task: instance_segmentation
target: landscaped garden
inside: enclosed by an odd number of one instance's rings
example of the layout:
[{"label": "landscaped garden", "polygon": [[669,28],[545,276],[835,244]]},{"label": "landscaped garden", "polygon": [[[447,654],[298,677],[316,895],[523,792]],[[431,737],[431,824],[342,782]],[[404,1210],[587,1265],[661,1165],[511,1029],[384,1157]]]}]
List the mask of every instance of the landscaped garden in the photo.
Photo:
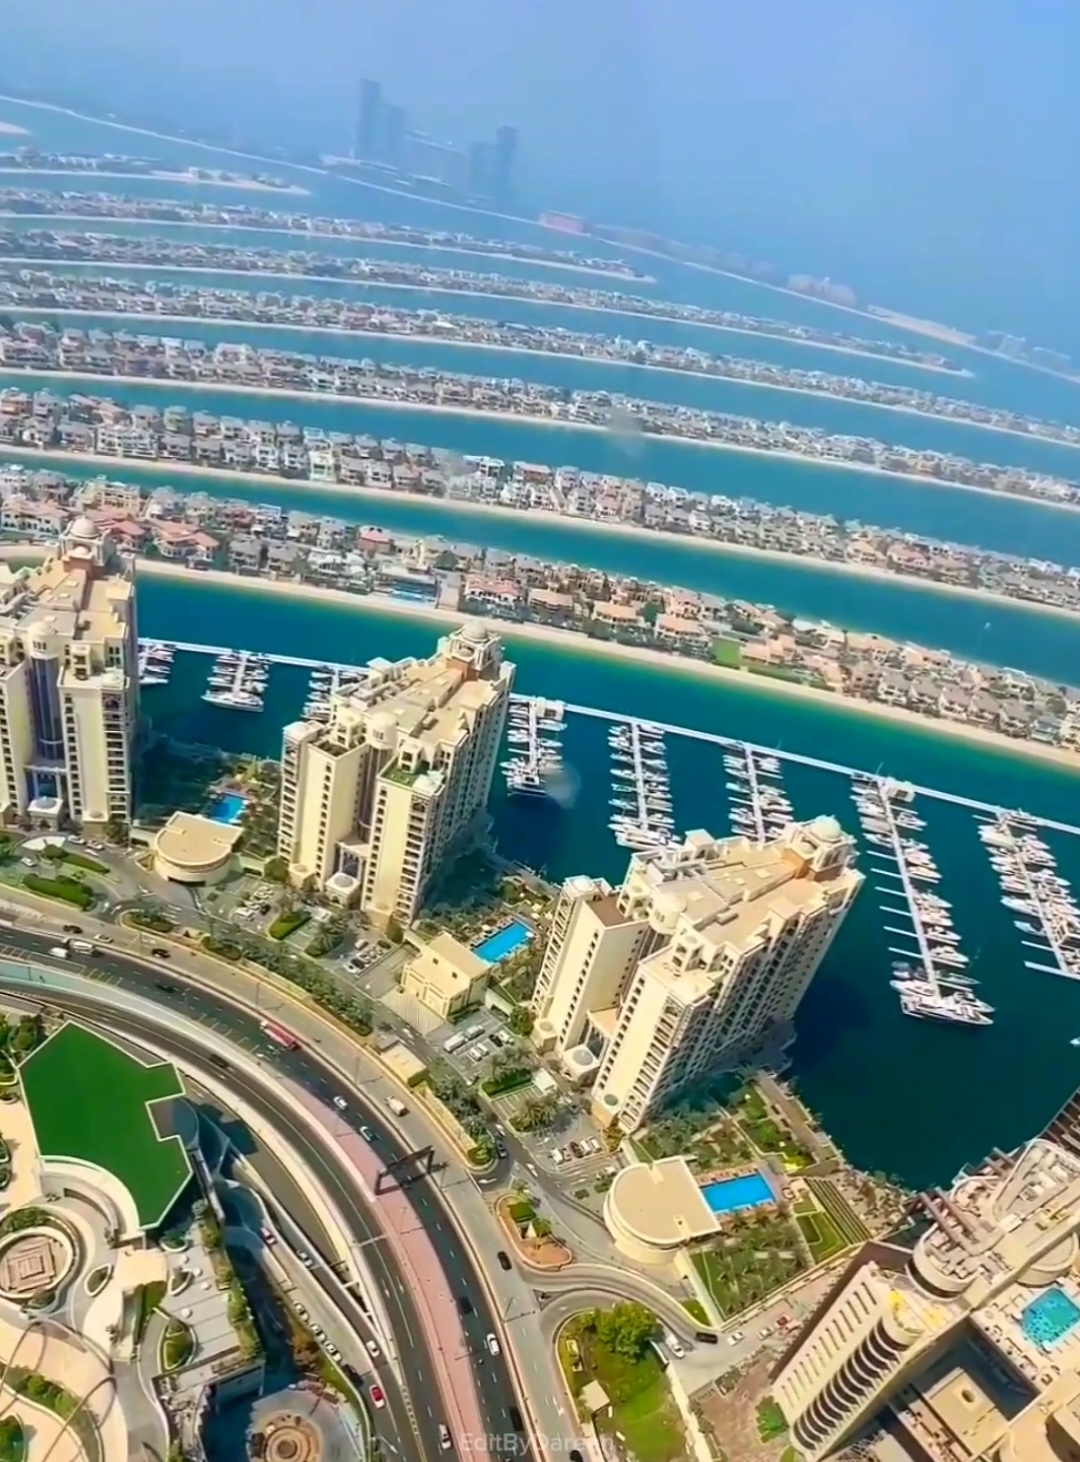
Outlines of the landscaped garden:
[{"label": "landscaped garden", "polygon": [[162,1340],[161,1359],[163,1369],[168,1372],[178,1369],[187,1364],[194,1352],[194,1337],[190,1328],[180,1319],[174,1318],[169,1321]]},{"label": "landscaped garden", "polygon": [[30,891],[77,907],[85,911],[93,904],[95,895],[92,890],[84,883],[72,876],[61,874],[51,877],[29,873],[22,880],[23,886]]},{"label": "landscaped garden", "polygon": [[706,1248],[691,1254],[695,1269],[721,1315],[726,1319],[761,1301],[805,1270],[807,1266],[799,1236],[791,1220],[781,1214],[759,1210],[754,1213],[738,1216],[729,1225],[726,1231]]},{"label": "landscaped garden", "polygon": [[655,1317],[642,1305],[628,1303],[576,1317],[564,1328],[559,1341],[560,1362],[568,1385],[577,1402],[589,1381],[598,1381],[611,1403],[610,1411],[598,1414],[595,1422],[600,1431],[623,1438],[626,1451],[638,1462],[681,1462],[688,1454],[681,1418],[650,1340],[658,1329]]}]

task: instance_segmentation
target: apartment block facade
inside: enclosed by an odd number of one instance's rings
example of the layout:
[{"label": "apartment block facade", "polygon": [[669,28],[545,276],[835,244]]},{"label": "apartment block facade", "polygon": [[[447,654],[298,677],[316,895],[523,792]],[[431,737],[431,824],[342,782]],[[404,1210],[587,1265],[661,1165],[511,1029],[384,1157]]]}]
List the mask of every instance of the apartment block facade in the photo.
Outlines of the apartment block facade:
[{"label": "apartment block facade", "polygon": [[705,832],[691,832],[681,845],[632,856],[624,882],[617,890],[601,880],[574,877],[563,886],[532,1003],[537,1045],[558,1056],[569,1075],[591,1087],[596,1120],[632,1131],[696,1083],[745,1059],[779,1024],[790,1021],[863,881],[853,865],[854,844],[833,818],[789,826],[776,840],[760,845],[740,837],[717,840]]},{"label": "apartment block facade", "polygon": [[119,555],[111,539],[87,517],[79,517],[61,539],[55,553],[38,568],[15,570],[0,564],[0,815],[9,822],[28,816],[38,821],[98,824],[130,821],[133,809],[133,762],[138,730],[138,656],[134,564]]},{"label": "apartment block facade", "polygon": [[922,1193],[913,1206],[910,1225],[889,1243],[868,1243],[857,1253],[781,1358],[773,1373],[773,1393],[791,1427],[791,1438],[801,1458],[888,1462],[897,1457],[930,1458],[934,1462],[1075,1462],[1080,1456],[1080,1107],[1075,1099],[1043,1135],[1011,1153],[995,1152],[984,1163],[961,1171],[949,1189]]},{"label": "apartment block facade", "polygon": [[284,728],[278,846],[295,884],[316,886],[341,902],[356,903],[383,927],[393,918],[404,927],[416,917],[437,871],[485,827],[491,784],[497,763],[515,667],[503,658],[501,639],[471,623],[441,640],[431,658],[372,662],[361,688],[333,699],[328,722],[299,722]]}]

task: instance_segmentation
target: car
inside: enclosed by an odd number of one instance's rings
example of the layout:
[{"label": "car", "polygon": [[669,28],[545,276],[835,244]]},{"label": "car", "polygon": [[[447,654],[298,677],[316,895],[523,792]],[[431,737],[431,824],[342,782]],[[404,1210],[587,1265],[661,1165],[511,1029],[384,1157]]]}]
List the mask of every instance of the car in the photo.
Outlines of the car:
[{"label": "car", "polygon": [[307,1252],[303,1250],[299,1250],[297,1256],[304,1265],[309,1269],[314,1267],[314,1261],[311,1255]]},{"label": "car", "polygon": [[560,1148],[551,1149],[550,1157],[556,1166],[562,1165],[567,1159],[566,1153]]},{"label": "car", "polygon": [[340,1361],[342,1357],[339,1349],[331,1343],[328,1343],[325,1348],[328,1355],[335,1361]]},{"label": "car", "polygon": [[759,1338],[766,1339],[770,1337],[774,1332],[774,1327],[770,1325],[762,1326],[762,1328],[759,1333]]},{"label": "car", "polygon": [[439,1431],[439,1442],[441,1450],[447,1451],[452,1449],[453,1444],[451,1435],[448,1428],[444,1424],[440,1424],[438,1429]]},{"label": "car", "polygon": [[223,1057],[216,1053],[211,1053],[208,1057],[209,1062],[222,1071],[228,1072],[231,1068],[229,1062]]},{"label": "car", "polygon": [[296,1303],[294,1306],[294,1310],[297,1316],[303,1321],[308,1321],[310,1317],[306,1308],[301,1303]]},{"label": "car", "polygon": [[699,1343],[714,1344],[718,1344],[718,1336],[713,1332],[699,1330],[695,1332],[695,1340]]},{"label": "car", "polygon": [[367,1142],[372,1143],[377,1139],[373,1129],[366,1125],[361,1125],[358,1130],[362,1138]]},{"label": "car", "polygon": [[347,1108],[347,1101],[342,1097],[338,1095],[333,1097],[333,1103],[336,1108],[341,1111],[345,1111]]},{"label": "car", "polygon": [[498,1356],[501,1352],[500,1344],[497,1338],[493,1333],[488,1333],[485,1338],[485,1342],[489,1353],[493,1356]]},{"label": "car", "polygon": [[83,927],[77,924],[69,923],[62,926],[64,932],[70,934],[74,934],[78,935],[83,933]]},{"label": "car", "polygon": [[374,1359],[379,1359],[381,1355],[380,1349],[377,1343],[372,1339],[365,1340],[365,1348],[370,1356]]},{"label": "car", "polygon": [[320,1325],[312,1322],[311,1327],[312,1334],[320,1341],[325,1341],[327,1337],[325,1332]]},{"label": "car", "polygon": [[170,952],[167,948],[160,946],[156,946],[151,948],[150,952],[153,957],[166,960],[170,958]]},{"label": "car", "polygon": [[102,944],[110,945],[115,942],[114,937],[107,935],[97,935],[97,943]]},{"label": "car", "polygon": [[519,1409],[515,1404],[508,1407],[508,1415],[512,1426],[515,1431],[522,1434],[525,1430],[522,1415]]},{"label": "car", "polygon": [[502,1250],[497,1251],[497,1259],[501,1268],[505,1271],[510,1271],[512,1268],[512,1263],[508,1254]]},{"label": "car", "polygon": [[469,1316],[473,1311],[473,1306],[467,1295],[459,1295],[456,1301],[458,1309],[462,1316]]},{"label": "car", "polygon": [[569,1145],[570,1152],[575,1159],[579,1159],[585,1155],[585,1151],[579,1142],[575,1141],[571,1141]]},{"label": "car", "polygon": [[788,1315],[781,1315],[776,1322],[778,1329],[782,1330],[786,1330],[792,1322]]},{"label": "car", "polygon": [[262,1225],[259,1230],[261,1239],[268,1247],[273,1246],[276,1242],[276,1236],[268,1226]]},{"label": "car", "polygon": [[105,851],[105,844],[99,841],[88,841],[86,844],[87,847],[96,852],[100,852]]},{"label": "car", "polygon": [[20,860],[21,864],[26,867],[32,868],[36,866],[36,862],[33,858],[23,857]]},{"label": "car", "polygon": [[665,1333],[664,1338],[664,1342],[667,1347],[675,1358],[682,1359],[686,1357],[686,1350],[677,1337],[670,1333]]},{"label": "car", "polygon": [[603,1149],[603,1144],[598,1137],[594,1136],[588,1139],[587,1145],[590,1151],[594,1153],[600,1153]]},{"label": "car", "polygon": [[167,995],[174,995],[178,993],[177,986],[167,982],[161,981],[155,981],[155,988]]},{"label": "car", "polygon": [[378,1384],[372,1384],[369,1388],[369,1396],[373,1406],[377,1409],[381,1409],[386,1405],[385,1395],[381,1388]]},{"label": "car", "polygon": [[81,847],[86,845],[85,843],[85,839],[76,836],[68,837],[68,842],[73,846]]},{"label": "car", "polygon": [[728,1336],[728,1344],[731,1346],[737,1346],[745,1337],[744,1332],[740,1330],[736,1330]]},{"label": "car", "polygon": [[575,1448],[571,1448],[568,1453],[569,1462],[584,1462],[583,1455],[579,1449]]},{"label": "car", "polygon": [[501,1160],[507,1159],[509,1155],[509,1151],[505,1143],[501,1140],[496,1140],[495,1147],[497,1157]]}]

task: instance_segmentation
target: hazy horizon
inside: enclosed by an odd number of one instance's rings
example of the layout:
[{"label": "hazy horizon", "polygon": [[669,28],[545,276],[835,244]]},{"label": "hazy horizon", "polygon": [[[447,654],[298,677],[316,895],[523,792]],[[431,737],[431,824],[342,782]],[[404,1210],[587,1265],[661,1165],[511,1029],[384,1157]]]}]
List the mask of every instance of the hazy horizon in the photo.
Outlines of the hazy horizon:
[{"label": "hazy horizon", "polygon": [[508,121],[521,129],[520,192],[531,204],[580,210],[596,220],[640,224],[851,284],[865,298],[972,328],[1002,328],[1080,356],[1080,303],[1071,287],[1073,254],[1080,231],[1080,187],[1070,163],[1072,73],[1080,16],[1047,1],[955,0],[945,10],[927,0],[768,0],[748,9],[691,0],[554,0],[541,7],[472,0],[437,7],[409,0],[385,8],[319,0],[304,5],[236,0],[226,9],[200,0],[164,10],[122,0],[8,0],[0,79],[107,112],[148,114],[276,145],[346,151],[351,139],[359,77],[374,76],[422,129],[462,144]]}]

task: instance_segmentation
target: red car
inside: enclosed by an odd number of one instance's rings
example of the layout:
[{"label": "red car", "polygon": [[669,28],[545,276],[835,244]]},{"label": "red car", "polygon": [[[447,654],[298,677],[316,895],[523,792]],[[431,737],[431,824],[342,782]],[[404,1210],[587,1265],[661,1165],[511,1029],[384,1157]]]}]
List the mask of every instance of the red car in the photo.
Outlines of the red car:
[{"label": "red car", "polygon": [[372,1404],[378,1409],[382,1409],[386,1403],[385,1396],[380,1386],[376,1384],[372,1384],[369,1389],[369,1393]]}]

